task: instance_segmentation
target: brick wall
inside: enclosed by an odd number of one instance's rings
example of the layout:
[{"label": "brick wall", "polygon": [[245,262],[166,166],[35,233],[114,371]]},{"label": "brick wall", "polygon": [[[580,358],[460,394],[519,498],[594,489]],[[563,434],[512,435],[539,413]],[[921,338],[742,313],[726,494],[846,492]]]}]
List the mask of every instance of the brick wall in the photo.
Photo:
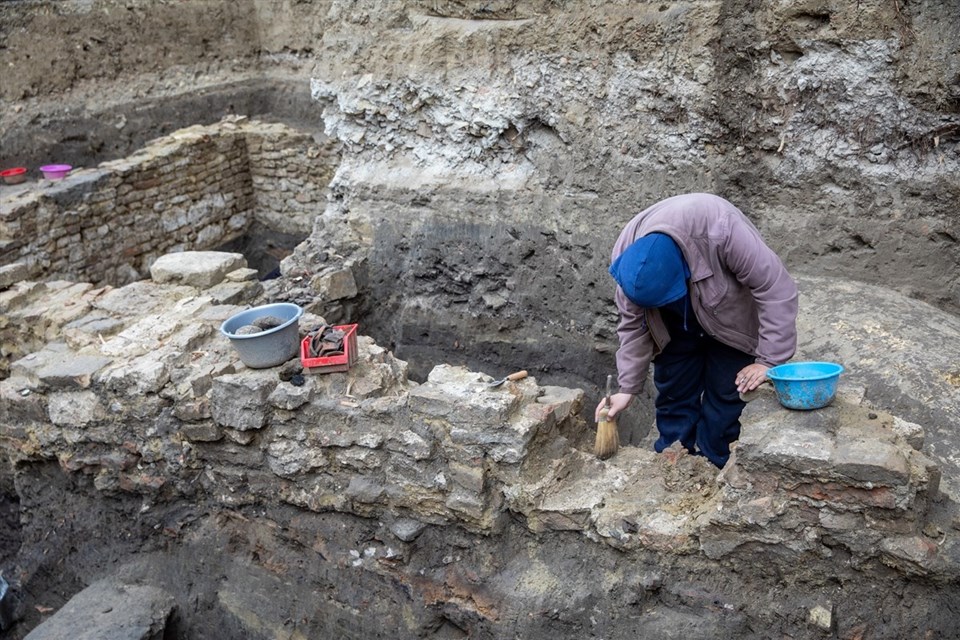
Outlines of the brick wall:
[{"label": "brick wall", "polygon": [[250,171],[256,205],[254,218],[269,228],[286,233],[308,235],[311,231],[314,218],[322,212],[326,201],[326,188],[333,175],[335,163],[331,161],[333,154],[330,145],[316,142],[312,135],[290,129],[282,125],[262,125],[246,127],[247,148],[250,160]]},{"label": "brick wall", "polygon": [[40,181],[18,188],[0,199],[0,264],[25,263],[31,280],[65,278],[96,283],[123,284],[146,276],[154,259],[168,252],[214,249],[244,234],[254,219],[279,232],[308,235],[313,217],[322,210],[330,174],[329,157],[309,136],[280,125],[251,122],[235,117],[210,126],[193,126],[156,140],[133,156],[105,163],[94,169],[78,169],[62,182]]}]

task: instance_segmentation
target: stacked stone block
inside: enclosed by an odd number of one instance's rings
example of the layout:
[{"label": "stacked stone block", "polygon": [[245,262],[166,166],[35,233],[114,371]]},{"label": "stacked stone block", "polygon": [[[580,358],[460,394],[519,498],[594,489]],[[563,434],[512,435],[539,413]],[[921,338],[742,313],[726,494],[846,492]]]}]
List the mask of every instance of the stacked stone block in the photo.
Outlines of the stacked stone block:
[{"label": "stacked stone block", "polygon": [[783,546],[797,552],[810,552],[830,556],[837,547],[864,557],[876,556],[889,563],[906,562],[913,546],[936,545],[936,536],[930,536],[926,517],[932,502],[940,499],[940,467],[921,452],[922,430],[889,414],[853,404],[842,396],[826,409],[805,412],[782,409],[772,394],[748,406],[741,436],[735,447],[733,463],[726,467],[720,477],[721,490],[718,510],[702,517],[701,549],[711,558],[721,558],[749,542]]},{"label": "stacked stone block", "polygon": [[[214,510],[284,503],[313,513],[334,512],[375,519],[402,530],[430,525],[453,526],[484,535],[496,535],[507,522],[523,522],[532,533],[570,532],[630,554],[692,555],[717,563],[766,546],[771,557],[826,558],[841,551],[857,567],[881,561],[901,571],[950,580],[960,576],[960,547],[951,531],[938,531],[928,518],[931,502],[939,499],[937,466],[920,453],[922,430],[843,398],[821,412],[789,412],[772,400],[756,400],[745,413],[743,432],[731,462],[720,476],[708,462],[678,449],[659,454],[628,446],[607,462],[591,455],[591,432],[582,421],[583,391],[541,386],[532,378],[489,389],[490,376],[455,366],[437,365],[422,385],[407,380],[407,365],[362,335],[358,342],[359,362],[347,372],[294,376],[297,362],[266,370],[245,369],[217,326],[244,306],[258,303],[262,288],[236,254],[169,255],[156,263],[156,278],[112,290],[77,285],[20,283],[0,294],[10,320],[5,339],[18,343],[17,330],[39,347],[13,360],[0,387],[0,448],[12,461],[57,460],[64,473],[88,476],[97,491],[140,495],[149,500],[200,500]],[[324,319],[307,312],[301,326],[314,326]]]}]

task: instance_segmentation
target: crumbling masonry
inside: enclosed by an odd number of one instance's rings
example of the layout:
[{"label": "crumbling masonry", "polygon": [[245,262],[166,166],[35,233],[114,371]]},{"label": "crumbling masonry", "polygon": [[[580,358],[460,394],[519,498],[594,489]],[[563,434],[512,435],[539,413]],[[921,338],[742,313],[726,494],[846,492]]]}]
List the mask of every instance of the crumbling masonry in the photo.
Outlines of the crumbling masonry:
[{"label": "crumbling masonry", "polygon": [[[153,279],[116,288],[53,281],[15,283],[0,294],[5,314],[3,345],[48,343],[13,362],[2,388],[3,452],[19,469],[54,463],[78,490],[103,500],[136,499],[141,520],[177,504],[190,504],[207,514],[233,514],[242,521],[286,505],[303,514],[353,516],[384,528],[369,544],[355,548],[317,531],[298,552],[324,561],[340,575],[362,573],[403,584],[409,604],[453,609],[443,614],[465,632],[485,637],[546,632],[555,621],[527,617],[532,605],[558,601],[549,584],[533,578],[536,562],[511,577],[487,564],[449,554],[425,574],[415,550],[417,538],[427,529],[457,529],[489,545],[521,525],[531,539],[565,534],[591,558],[616,550],[616,577],[632,574],[636,587],[656,594],[678,563],[698,563],[705,577],[745,556],[769,563],[841,564],[832,575],[921,576],[936,583],[955,581],[960,573],[958,531],[942,530],[926,520],[931,501],[939,499],[939,468],[919,451],[924,438],[921,427],[859,405],[863,390],[846,388],[834,405],[820,412],[788,412],[770,396],[750,403],[735,456],[717,480],[710,464],[677,451],[658,456],[644,448],[625,448],[612,461],[600,462],[589,451],[590,432],[580,416],[584,398],[581,390],[541,386],[532,378],[489,390],[489,375],[445,365],[435,367],[423,385],[409,381],[404,363],[365,336],[359,341],[360,360],[349,372],[307,376],[302,386],[290,381],[295,365],[263,370],[245,369],[217,328],[226,317],[261,298],[264,289],[237,254],[183,252],[158,260]],[[753,629],[770,612],[727,591],[713,617],[713,629]],[[810,629],[833,630],[836,607],[855,617],[850,603],[823,598],[808,603]],[[192,518],[163,521],[161,534],[184,546],[201,530]],[[257,569],[281,579],[312,580],[310,573],[258,554]],[[143,596],[163,620],[184,601],[159,588]],[[272,612],[254,606],[240,624],[250,634],[270,627]],[[391,618],[399,638],[422,633],[424,620]],[[602,609],[591,615],[615,638],[623,627],[613,611]],[[63,612],[38,629],[30,638],[55,637],[56,622]],[[271,533],[289,544],[296,536],[286,524]],[[218,606],[231,611],[233,592],[220,591]],[[352,598],[348,590],[326,596],[332,606]],[[300,321],[304,328],[324,321],[310,313]],[[306,619],[305,629],[325,629],[322,619]],[[20,567],[25,583],[40,564]],[[376,620],[353,629],[372,633]]]}]

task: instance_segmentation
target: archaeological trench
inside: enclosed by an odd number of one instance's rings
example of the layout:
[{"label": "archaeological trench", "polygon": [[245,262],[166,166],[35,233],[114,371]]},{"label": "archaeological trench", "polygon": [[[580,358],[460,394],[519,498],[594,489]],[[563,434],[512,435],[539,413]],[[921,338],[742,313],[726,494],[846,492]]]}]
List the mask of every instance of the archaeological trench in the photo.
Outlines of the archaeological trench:
[{"label": "archaeological trench", "polygon": [[[0,637],[15,639],[635,638],[960,639],[960,6],[952,0],[643,1],[503,0],[1,0],[0,5],[0,168],[28,167],[27,181],[0,187]],[[604,462],[593,455],[593,410],[615,365],[617,315],[607,268],[614,239],[630,216],[661,198],[692,190],[719,193],[739,206],[783,259],[800,287],[799,360],[828,360],[845,365],[836,399],[825,409],[791,412],[766,393],[747,405],[732,459],[722,470],[676,449],[653,453],[652,389],[620,418],[621,450]],[[357,325],[356,360],[347,372],[301,372],[299,357],[272,368],[245,367],[219,325],[243,309],[275,302],[297,303],[301,335],[322,324]],[[63,180],[45,180],[36,168],[53,162],[74,167]],[[521,368],[531,375],[492,389],[487,384]]]}]

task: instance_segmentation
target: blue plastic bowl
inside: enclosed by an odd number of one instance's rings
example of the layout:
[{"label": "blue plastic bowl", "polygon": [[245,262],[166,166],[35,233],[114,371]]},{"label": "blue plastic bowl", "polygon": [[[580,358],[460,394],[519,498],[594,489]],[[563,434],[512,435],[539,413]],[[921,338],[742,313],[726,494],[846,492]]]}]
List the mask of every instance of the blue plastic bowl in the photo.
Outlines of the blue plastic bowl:
[{"label": "blue plastic bowl", "polygon": [[[220,330],[230,340],[243,363],[249,368],[267,368],[280,365],[297,356],[299,352],[299,320],[304,310],[296,304],[288,303],[273,303],[260,306],[237,313],[222,323]],[[283,321],[281,325],[261,332],[247,335],[235,335],[237,330],[263,316],[273,316]]]},{"label": "blue plastic bowl", "polygon": [[777,366],[768,370],[767,376],[772,382],[780,402],[784,407],[801,410],[817,409],[828,405],[835,397],[839,378],[844,368],[839,364],[827,362],[797,362]]}]

